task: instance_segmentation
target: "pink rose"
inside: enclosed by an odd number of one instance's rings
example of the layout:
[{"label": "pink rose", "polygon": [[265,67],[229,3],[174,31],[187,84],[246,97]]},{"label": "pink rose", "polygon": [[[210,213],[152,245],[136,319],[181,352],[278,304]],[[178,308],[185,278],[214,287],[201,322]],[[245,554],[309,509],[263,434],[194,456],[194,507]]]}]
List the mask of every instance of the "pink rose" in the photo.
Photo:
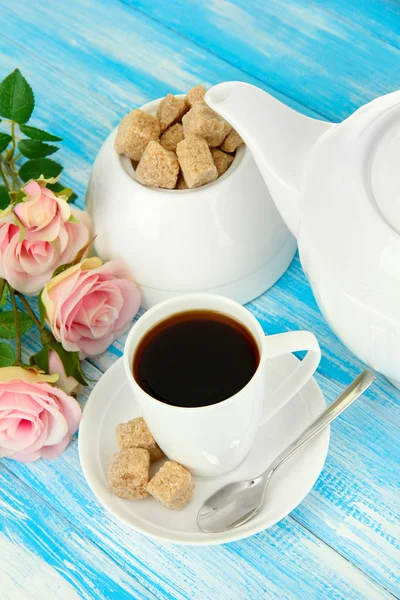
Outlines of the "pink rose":
[{"label": "pink rose", "polygon": [[57,380],[57,376],[44,375],[31,370],[27,370],[20,367],[5,367],[0,369],[0,457],[7,457],[23,462],[30,462],[40,458],[51,459],[56,457],[63,452],[78,427],[81,415],[81,410],[76,400],[60,389],[49,384]]},{"label": "pink rose", "polygon": [[14,289],[28,295],[35,295],[40,291],[58,266],[72,262],[78,252],[89,241],[91,225],[89,216],[83,211],[70,207],[64,199],[58,197],[51,191],[35,182],[31,182],[23,188],[28,198],[20,203],[3,211],[0,215],[0,277],[5,278]]},{"label": "pink rose", "polygon": [[57,197],[50,189],[40,185],[34,180],[24,186],[23,190],[27,197],[26,199],[15,206],[14,211],[20,221],[27,231],[27,236],[30,241],[53,241],[58,237],[61,226],[71,217],[71,211],[70,207],[65,199],[61,197]]},{"label": "pink rose", "polygon": [[59,356],[55,350],[50,350],[48,357],[48,370],[51,375],[56,374],[59,376],[57,382],[57,386],[63,390],[66,394],[71,395],[76,395],[80,392],[81,384],[72,376],[67,376],[62,362]]},{"label": "pink rose", "polygon": [[129,278],[129,274],[119,262],[113,261],[103,264],[99,258],[93,257],[82,261],[59,274],[46,284],[41,296],[46,313],[46,319],[55,337],[67,351],[78,351],[85,356],[94,356],[103,352],[111,345],[114,340],[124,333],[129,326],[140,305],[140,293],[135,283]]}]

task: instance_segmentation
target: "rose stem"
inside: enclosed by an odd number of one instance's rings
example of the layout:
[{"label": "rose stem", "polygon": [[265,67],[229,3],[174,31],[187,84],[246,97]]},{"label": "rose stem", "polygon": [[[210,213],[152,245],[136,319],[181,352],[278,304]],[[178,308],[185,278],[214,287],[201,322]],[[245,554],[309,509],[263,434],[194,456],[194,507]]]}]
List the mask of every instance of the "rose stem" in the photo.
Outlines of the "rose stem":
[{"label": "rose stem", "polygon": [[16,190],[20,188],[21,187],[19,182],[18,179],[18,175],[14,167],[14,165],[13,161],[6,163],[8,170],[12,178],[14,186],[15,186]]},{"label": "rose stem", "polygon": [[29,303],[26,299],[24,295],[19,292],[17,292],[17,294],[28,313],[31,317],[38,329],[41,331],[43,328],[39,320],[31,307]]},{"label": "rose stem", "polygon": [[16,188],[19,188],[20,186],[19,180],[18,179],[18,175],[15,169],[15,165],[14,163],[15,159],[12,159],[10,163],[9,162],[9,166]]},{"label": "rose stem", "polygon": [[1,158],[0,159],[0,172],[1,176],[4,181],[6,187],[10,192],[10,187],[4,171]]},{"label": "rose stem", "polygon": [[11,123],[11,128],[12,144],[11,148],[10,161],[11,161],[14,155],[15,151],[16,144],[15,143],[15,123],[13,120]]},{"label": "rose stem", "polygon": [[12,166],[10,162],[4,161],[4,166],[7,170],[8,173],[12,180],[12,184],[15,188],[16,191],[20,186],[18,181],[18,177],[15,171],[13,171]]},{"label": "rose stem", "polygon": [[[10,173],[14,184],[18,190],[19,186],[18,175],[15,168],[15,162],[17,157],[14,157],[16,148],[16,142],[15,127],[16,125],[15,121],[11,121],[11,133],[12,139],[10,152],[6,153],[10,155],[8,159],[6,154],[6,164]],[[20,156],[19,153],[18,157]]]},{"label": "rose stem", "polygon": [[16,161],[21,157],[21,153],[18,153],[15,157],[16,143],[16,139],[18,139],[15,133],[15,128],[16,124],[13,120],[11,125],[12,143],[12,154],[10,162],[10,166],[13,174],[14,179],[17,185],[17,187],[20,187],[18,174],[16,170],[15,165]]},{"label": "rose stem", "polygon": [[11,300],[14,315],[16,332],[16,358],[15,365],[21,365],[21,340],[20,319],[19,312],[16,304],[15,293],[13,288],[9,285],[9,289]]}]

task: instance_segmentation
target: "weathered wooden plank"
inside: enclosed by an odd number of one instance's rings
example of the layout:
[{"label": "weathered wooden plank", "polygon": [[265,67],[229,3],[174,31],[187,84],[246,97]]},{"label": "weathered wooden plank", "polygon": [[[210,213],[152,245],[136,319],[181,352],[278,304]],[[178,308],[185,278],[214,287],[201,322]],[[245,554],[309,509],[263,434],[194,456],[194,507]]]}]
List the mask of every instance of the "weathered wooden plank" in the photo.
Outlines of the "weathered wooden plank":
[{"label": "weathered wooden plank", "polygon": [[[213,596],[236,599],[247,598],[252,599],[254,594],[265,594],[267,598],[297,598],[295,589],[292,585],[303,571],[301,566],[299,573],[292,571],[300,558],[307,554],[310,562],[319,562],[321,553],[326,557],[328,572],[328,585],[324,574],[317,583],[308,581],[302,585],[308,598],[347,598],[350,593],[356,598],[370,597],[364,595],[371,584],[354,566],[349,571],[347,561],[341,557],[337,558],[331,549],[291,519],[280,525],[278,530],[260,534],[261,540],[244,540],[245,549],[241,547],[242,543],[234,544],[226,557],[229,567],[226,578],[219,580],[218,575],[221,569],[226,570],[225,559],[219,560],[217,568],[214,549],[204,550],[201,560],[196,559],[197,571],[189,577],[185,570],[192,570],[192,562],[197,549],[182,556],[165,554],[165,548],[130,531],[122,525],[111,525],[112,519],[96,502],[83,479],[77,454],[75,435],[74,440],[65,454],[56,461],[47,462],[43,461],[29,465],[25,465],[3,460],[7,468],[20,478],[66,519],[70,520],[73,514],[73,523],[82,535],[86,536],[125,570],[131,565],[127,573],[146,586],[151,585],[150,589],[158,598],[200,598]],[[268,551],[268,570],[266,576],[264,570],[266,566],[259,558],[259,544],[275,546],[277,535],[280,541],[280,549],[275,559]],[[38,334],[31,332],[25,336],[25,359],[28,351],[35,352],[39,346]],[[251,569],[251,584],[243,576],[241,571],[233,578],[232,570],[236,568],[235,555],[238,548],[240,563],[246,563],[246,573]],[[91,364],[85,364],[85,371],[92,380],[97,380],[100,374]],[[183,578],[175,576],[169,582],[168,575],[178,560]],[[286,582],[276,585],[276,580],[284,568]],[[79,399],[83,406],[90,390],[86,389]],[[346,578],[338,583],[338,574],[344,569]],[[197,574],[203,571],[205,580],[199,584]],[[287,565],[283,566],[289,547],[291,553]],[[258,561],[256,569],[252,565],[253,558]],[[374,593],[380,589],[373,584]],[[12,510],[16,505],[11,498]],[[331,572],[331,562],[335,565]],[[283,536],[287,542],[282,542]]]},{"label": "weathered wooden plank", "polygon": [[[65,153],[68,174],[81,183],[80,190],[84,188],[90,168],[90,164],[101,141],[111,127],[113,120],[118,121],[117,113],[120,109],[103,102],[102,94],[97,94],[94,102],[75,88],[73,83],[70,79],[59,81],[59,73],[37,65],[37,73],[31,75],[38,81],[39,100],[38,107],[43,115],[50,115],[50,119],[57,121],[60,114],[60,132],[66,136]],[[25,12],[19,4],[10,8],[16,11],[14,18],[20,18],[18,29],[25,34],[21,37],[26,40],[30,50],[36,48],[41,49],[53,39],[58,41],[59,46],[54,47],[54,55],[58,55],[61,69],[73,60],[75,65],[80,59],[79,66],[73,73],[79,72],[81,77],[88,75],[88,81],[92,82],[93,74],[88,73],[86,55],[90,53],[89,42],[95,44],[96,56],[100,56],[101,45],[97,43],[95,33],[85,36],[81,25],[78,30],[79,36],[75,33],[72,25],[68,20],[69,30],[60,19],[59,30],[53,28],[53,36],[47,35],[40,45],[36,40],[40,37],[40,23],[49,23],[51,19],[45,19],[46,12],[42,13],[27,6]],[[99,25],[102,18],[107,18],[108,28],[112,40],[116,34],[112,28],[116,29],[122,41],[118,46],[107,45],[107,53],[115,74],[107,72],[113,79],[108,86],[104,86],[104,93],[108,94],[110,88],[116,101],[123,102],[124,85],[130,85],[129,80],[135,80],[137,64],[140,60],[134,63],[139,52],[132,52],[132,44],[128,45],[124,35],[132,34],[128,28],[137,23],[129,21],[129,11],[112,15],[112,4],[106,12],[107,3],[102,3],[102,12],[98,13]],[[296,319],[293,319],[293,313],[282,306],[282,321],[301,322],[303,315],[318,319],[318,325],[324,323],[312,299],[312,294],[301,273],[296,271],[298,264],[294,263],[295,270],[293,280],[297,287],[295,291],[297,297],[303,301],[298,305],[299,311],[295,312]],[[220,77],[223,68],[228,68],[226,63],[219,67],[213,60],[212,55],[206,53],[201,56],[194,54],[195,46],[193,46],[191,57],[185,66],[192,74],[196,71],[196,63],[200,60],[208,63],[208,70],[203,66],[206,81],[211,79],[213,73]],[[154,56],[154,62],[160,61],[168,51],[167,34],[156,29],[151,30],[145,29],[145,33],[155,39],[157,51]],[[44,86],[46,76],[51,87],[56,86],[61,90],[60,98],[54,97],[49,101],[44,94],[40,95],[40,88]],[[132,65],[128,76],[123,69],[115,70],[115,63],[122,55],[124,64],[131,60]],[[29,70],[32,60],[20,51],[18,60],[9,60],[11,65],[21,61],[25,63]],[[93,12],[93,3],[82,3],[83,16]],[[13,33],[13,22],[10,18],[8,7],[4,7],[4,12],[10,24],[8,28],[9,34]],[[343,357],[347,363],[349,358],[341,356],[341,344],[337,345],[340,360],[336,361],[336,372]],[[64,94],[70,97],[70,105],[62,106]],[[7,63],[7,44],[3,43],[5,66]],[[79,128],[70,127],[77,121],[87,126]],[[289,287],[284,290],[292,296],[295,290]],[[63,39],[66,30],[68,33],[69,45]],[[328,334],[327,343],[335,339],[333,334]],[[96,61],[89,68],[99,69],[99,65]],[[335,351],[325,358],[331,364],[331,355],[336,353]],[[63,44],[71,48],[67,51],[63,50]],[[34,43],[28,42],[34,34]],[[72,48],[77,48],[76,54],[72,54]],[[50,7],[45,5],[43,9],[49,11]],[[82,162],[82,157],[87,158],[87,162]],[[13,50],[12,54],[14,58],[17,53]],[[182,90],[184,86],[183,80],[180,85]],[[77,153],[71,156],[71,150]],[[80,48],[83,43],[84,53]],[[96,129],[91,125],[96,122]],[[281,302],[276,306],[281,309]],[[167,69],[166,78],[170,75]],[[26,22],[22,21],[25,14]],[[178,37],[171,35],[174,40]],[[175,47],[179,42],[175,41]],[[112,25],[110,22],[113,15]]]},{"label": "weathered wooden plank", "polygon": [[[351,375],[359,368],[358,364],[332,335],[316,309],[312,299],[311,293],[297,262],[293,266],[277,286],[250,307],[261,321],[267,332],[301,327],[312,328],[316,331],[327,353],[321,367],[321,372],[341,381],[348,381]],[[77,100],[80,92],[76,90],[72,81],[68,80],[57,87],[64,92],[53,100],[48,100],[44,94],[40,98],[38,104],[39,115],[44,115],[50,110],[57,124],[57,113],[63,114],[60,120],[61,135],[66,135],[68,152],[70,145],[69,140],[77,135],[79,140],[85,139],[85,133],[70,126],[77,120],[74,112],[79,115],[82,123],[90,123],[95,111],[91,111],[90,101]],[[322,537],[334,545],[340,543],[343,547],[342,539],[335,534],[339,525],[347,515],[348,505],[345,494],[341,505],[328,497],[322,504],[325,511],[326,504],[334,504],[334,518],[331,524],[323,523],[322,528],[324,532]],[[383,404],[373,405],[377,420],[389,423],[394,421],[395,402],[391,398],[394,389],[381,381]],[[104,129],[103,120],[106,121],[113,113],[106,102],[103,106],[100,101],[96,106],[98,127]],[[105,355],[94,362],[103,369],[113,361],[121,348],[121,341]],[[38,63],[32,76],[39,82],[39,89],[46,79],[53,77],[52,71]],[[351,557],[356,554],[361,566],[370,552],[368,543],[362,550],[352,548],[353,554],[347,554]],[[375,440],[371,431],[367,443],[371,450],[370,465],[378,464],[376,458]],[[13,49],[13,64],[25,64],[29,70],[30,59],[20,51],[20,56],[16,58],[17,50]],[[354,480],[354,472],[348,472],[344,477],[350,490]],[[77,152],[68,157],[68,167],[71,159],[72,168],[80,160]],[[376,490],[374,498],[386,494],[385,483],[381,481],[381,487]],[[395,457],[396,439],[390,445],[392,455]],[[378,580],[385,581],[385,573],[381,572]],[[358,416],[354,416],[354,426],[358,428]],[[357,519],[352,525],[352,531],[357,530]],[[92,138],[92,143],[87,146],[90,153],[94,142]],[[327,486],[327,494],[333,492]],[[324,515],[321,510],[319,519]],[[391,522],[386,522],[388,529]],[[345,554],[347,549],[341,549]],[[63,100],[67,96],[68,101]],[[389,434],[388,439],[392,440]]]},{"label": "weathered wooden plank", "polygon": [[[2,55],[2,67],[5,73],[17,66],[22,67],[34,87],[37,97],[37,107],[34,114],[38,125],[45,126],[54,122],[54,129],[65,138],[60,156],[65,166],[65,181],[73,186],[81,195],[77,204],[83,207],[83,194],[90,171],[90,166],[102,141],[118,119],[116,112],[118,107],[107,102],[99,93],[91,96],[87,93],[83,93],[71,78],[60,79],[58,70],[51,69],[40,61],[33,63],[30,54],[29,35],[37,39],[39,29],[26,29],[21,39],[25,39],[29,48],[27,53],[22,48],[10,46],[8,41],[0,38],[0,51]],[[51,97],[46,93],[46,89],[56,89],[60,92]],[[81,60],[78,71],[85,70],[85,59]],[[114,25],[123,29],[125,21],[120,20]],[[210,54],[210,74],[215,68]],[[60,55],[60,70],[66,57]],[[164,54],[168,51],[166,45],[160,49]],[[54,38],[61,34],[62,26],[60,21],[60,30]],[[47,22],[42,14],[42,22]],[[8,32],[13,32],[10,24]],[[20,30],[24,27],[21,20]],[[76,122],[82,125],[76,127]],[[191,69],[196,68],[194,63]],[[303,285],[301,289],[308,287]]]},{"label": "weathered wooden plank", "polygon": [[135,596],[146,599],[154,598],[153,594],[122,569],[111,559],[86,538],[83,531],[78,531],[74,526],[74,516],[70,513],[64,519],[39,496],[8,471],[2,469],[0,496],[0,567],[1,577],[0,598],[7,600],[22,598],[60,598],[64,600],[77,598],[99,600],[113,598],[128,600]]},{"label": "weathered wooden plank", "polygon": [[[100,507],[83,481],[74,447],[70,447],[62,459],[52,463],[38,462],[31,465],[20,465],[19,474],[28,485],[51,500],[54,507],[64,518],[71,519],[77,531],[67,533],[75,540],[83,536],[82,547],[86,546],[86,537],[108,555],[130,577],[137,579],[159,598],[200,600],[206,598],[252,599],[256,597],[280,600],[285,599],[299,600],[299,589],[302,598],[313,599],[384,599],[392,597],[353,565],[289,517],[271,529],[245,540],[218,547],[196,548],[162,545],[145,538],[117,522]],[[17,506],[22,514],[27,510],[36,522],[36,510],[43,513],[43,504],[26,508],[29,496],[21,495],[19,487],[11,498],[11,511]],[[14,471],[14,463],[8,460],[7,467]],[[25,535],[23,523],[19,536]],[[21,540],[24,546],[30,546],[27,541]],[[46,534],[46,522],[42,526]],[[44,540],[45,550],[47,545],[45,536]]]},{"label": "weathered wooden plank", "polygon": [[[11,4],[4,0],[0,0],[2,14],[7,23],[7,36],[10,40],[16,35],[29,52],[40,60],[50,54],[56,58],[58,71],[76,80],[85,88],[99,92],[115,104],[116,115],[122,116],[126,111],[151,99],[162,96],[169,92],[184,92],[200,82],[210,86],[222,80],[237,79],[260,85],[267,90],[274,91],[268,81],[260,82],[256,78],[194,43],[170,32],[146,16],[135,12],[117,0],[107,0],[100,3],[96,0],[75,0],[57,7],[57,21],[53,20],[54,4],[48,1],[42,2],[39,8],[27,0],[23,0],[21,4]],[[287,103],[310,114],[309,109],[300,106],[295,100],[274,90],[275,95]],[[96,14],[96,27],[92,27],[94,14]],[[75,18],[79,10],[79,21]],[[72,65],[80,67],[71,70]],[[31,40],[25,45],[24,40]]]},{"label": "weathered wooden plank", "polygon": [[[70,78],[59,82],[59,73],[35,63],[36,72],[31,75],[38,83],[38,112],[42,121],[47,114],[55,122],[66,139],[64,155],[67,167],[67,175],[82,184],[78,188],[83,191],[90,169],[90,164],[103,138],[118,119],[121,109],[106,102],[99,92],[94,101],[80,92]],[[24,11],[19,4],[9,8],[15,11],[14,19],[20,18],[18,28],[30,49],[41,49],[53,39],[59,44],[53,48],[60,61],[60,68],[71,63],[80,64],[73,74],[78,73],[92,83],[95,76],[87,66],[87,55],[90,50],[89,42],[96,47],[95,57],[100,57],[101,46],[93,32],[86,37],[82,25],[78,30],[79,35],[74,32],[73,25],[68,21],[70,28],[64,27],[61,19],[58,30],[53,28],[53,37],[42,35],[45,39],[38,45],[37,40],[40,36],[40,23],[46,24],[51,20],[43,18],[47,15],[27,6]],[[309,288],[296,261],[289,272],[291,276],[286,284],[283,279],[265,299],[275,302],[274,290],[280,296],[275,312],[281,311],[281,321],[289,324],[312,323],[316,318],[318,326],[323,328],[323,338],[327,340],[327,345],[333,343],[334,347],[327,355],[322,367],[328,362],[330,368],[335,368],[334,378],[340,375],[340,363],[349,361],[349,356],[325,326]],[[117,46],[107,45],[107,52],[112,68],[107,70],[106,63],[103,70],[112,78],[109,85],[104,85],[104,94],[109,94],[110,88],[116,102],[124,103],[124,85],[130,86],[130,80],[136,80],[140,53],[132,51],[132,43],[127,45],[127,37],[137,30],[127,27],[141,27],[136,21],[130,21],[129,11],[112,13],[113,6],[103,2],[102,10],[97,16],[100,25],[102,18],[107,20],[110,39],[116,37],[115,28],[122,42]],[[198,60],[208,64],[203,66],[204,80],[210,81],[213,76],[219,77],[230,66],[220,61],[215,63],[212,55],[199,49],[204,54],[195,54],[195,46],[192,44],[190,57],[182,70],[188,69],[194,83]],[[155,29],[143,29],[150,38],[156,40],[153,61],[156,65],[168,51],[168,37],[166,32]],[[23,62],[29,70],[33,61],[27,55],[13,49],[11,61],[7,50],[8,44],[3,42],[4,65]],[[40,92],[47,77],[50,87],[58,86],[60,96],[49,99]],[[281,292],[291,297],[295,294],[299,301],[296,312],[281,302]],[[125,63],[131,62],[129,73],[116,69],[115,64],[119,58]],[[84,15],[94,12],[93,3],[80,3]],[[9,24],[8,33],[13,33],[13,25],[7,6],[3,8]],[[167,68],[163,85],[168,87],[169,72]],[[99,62],[89,63],[89,68],[100,69]],[[70,104],[63,106],[64,96],[69,96]],[[339,357],[334,366],[331,357],[338,353]],[[176,48],[179,38],[171,33]],[[71,126],[76,122],[83,123],[81,128]],[[160,85],[154,95],[163,93]],[[180,89],[184,89],[185,82],[181,80]],[[64,31],[68,32],[68,44],[63,38],[67,37]],[[50,11],[50,7],[45,5],[43,10]],[[34,34],[34,43],[28,42]],[[134,97],[139,102],[144,98]],[[370,61],[375,59],[371,53]],[[96,129],[91,125],[96,122]]]},{"label": "weathered wooden plank", "polygon": [[[314,489],[301,505],[292,513],[292,517],[306,528],[317,532],[318,537],[394,593],[399,592],[398,567],[400,559],[398,496],[398,466],[399,458],[397,434],[391,423],[379,417],[380,406],[378,402],[380,394],[371,389],[366,396],[342,416],[332,427],[330,454],[327,463]],[[102,539],[100,547],[110,553],[108,517],[104,515],[105,522],[99,519],[100,507],[87,504],[89,492],[81,474],[75,450],[71,448],[58,461],[42,462],[27,466],[8,461],[7,466],[27,484],[32,487],[66,517],[71,510],[81,524],[94,515],[96,524],[91,539],[95,542],[97,533]],[[332,399],[339,393],[339,386],[319,375],[320,384],[327,398]],[[31,333],[25,336],[28,349],[36,351],[39,345],[38,335]],[[86,364],[85,370],[91,379],[97,380],[101,373],[92,365]],[[80,395],[80,401],[83,406],[89,390]],[[207,563],[198,567],[208,569]],[[49,486],[49,482],[57,482],[55,486]],[[71,484],[74,492],[71,499]]]},{"label": "weathered wooden plank", "polygon": [[[287,95],[333,121],[342,119],[368,100],[398,88],[400,79],[399,49],[386,43],[350,21],[342,19],[339,6],[337,13],[325,10],[325,3],[306,3],[302,0],[287,2],[280,0],[252,0],[212,0],[208,2],[187,2],[180,0],[163,3],[156,0],[125,0],[135,10],[139,10],[202,46]],[[351,3],[353,12],[361,12],[365,3]],[[376,2],[376,12],[380,10],[381,2]]]},{"label": "weathered wooden plank", "polygon": [[323,5],[319,5],[319,9],[332,13],[340,20],[346,19],[354,27],[357,25],[365,29],[367,34],[374,35],[400,49],[400,3],[396,0],[365,0],[361,2],[349,2],[346,0],[324,0]]},{"label": "weathered wooden plank", "polygon": [[26,598],[29,593],[30,600],[42,600],[46,598],[53,598],[57,600],[80,600],[79,595],[66,579],[40,557],[26,548],[25,539],[17,538],[18,546],[14,541],[17,537],[9,538],[4,534],[0,534],[0,561],[1,577],[0,600],[17,600],[21,598]]},{"label": "weathered wooden plank", "polygon": [[[9,20],[9,8],[2,3],[1,9],[10,23],[6,34],[19,40],[22,48],[10,45],[1,40],[2,66],[6,72],[15,66],[22,66],[38,92],[39,117],[43,125],[52,121],[67,140],[64,156],[68,164],[68,175],[82,190],[86,182],[90,163],[101,140],[134,98],[138,102],[161,94],[170,89],[184,90],[193,82],[200,80],[211,83],[220,79],[243,78],[239,70],[229,71],[231,67],[192,43],[187,43],[184,56],[178,66],[174,64],[175,55],[183,46],[180,38],[145,19],[130,16],[130,10],[105,2],[98,11],[97,3],[68,4],[57,20],[51,19],[53,6],[45,3],[41,10],[20,5],[11,8],[19,18],[14,23]],[[391,424],[395,422],[399,395],[381,379],[378,386],[379,394],[367,407],[373,411],[373,420],[365,420],[365,414],[347,413],[356,415],[343,430],[340,445],[332,447],[331,457],[320,481],[322,486],[316,499],[314,491],[295,513],[295,517],[320,530],[319,534],[383,583],[388,580],[392,590],[396,590],[393,550],[397,549],[389,540],[396,516],[395,483],[391,477],[396,468],[395,460],[398,447]],[[272,291],[250,306],[268,332],[304,326],[315,329],[327,353],[321,366],[321,373],[346,383],[360,365],[330,332],[316,308],[310,290],[296,261],[285,277]],[[143,44],[140,31],[153,41],[150,66],[158,71],[149,88],[142,82],[135,92],[131,83],[143,77],[138,66],[142,58],[139,46]],[[102,369],[115,359],[121,348],[120,342],[96,362]],[[368,511],[378,503],[381,494],[385,500],[385,510],[380,524],[374,508],[372,521]],[[351,453],[351,469],[340,448],[346,448],[353,435],[353,428],[357,434]],[[70,20],[65,24],[67,10],[71,12],[83,9],[81,24],[76,25]],[[88,15],[95,11],[98,25],[86,32]],[[42,490],[52,473],[44,470],[38,478]],[[48,52],[54,57],[55,69],[41,62]],[[63,465],[58,476],[68,483],[71,475]],[[308,91],[314,102],[321,91],[320,85]],[[338,388],[323,387],[331,399]],[[88,96],[86,82],[99,92]],[[188,558],[183,566],[185,570],[193,569],[193,564]],[[28,468],[13,464],[19,475]],[[367,469],[372,469],[372,496],[368,490],[371,481]],[[173,564],[171,560],[165,567],[166,578]],[[49,96],[48,89],[59,91],[57,95]],[[316,70],[315,61],[310,66],[310,74]],[[381,425],[375,437],[375,421]],[[282,566],[286,569],[286,561],[279,555]],[[58,73],[69,73],[61,80]],[[64,465],[64,457],[55,462]],[[367,435],[363,437],[363,427],[367,429]],[[83,494],[79,502],[87,502]],[[221,588],[213,588],[213,592],[221,592]],[[362,93],[355,99],[362,102]],[[389,460],[383,451],[386,446]],[[298,561],[303,558],[299,549]],[[331,71],[332,85],[336,85]],[[141,98],[141,89],[147,90]],[[362,461],[359,456],[361,443]],[[330,520],[326,523],[327,510]]]}]

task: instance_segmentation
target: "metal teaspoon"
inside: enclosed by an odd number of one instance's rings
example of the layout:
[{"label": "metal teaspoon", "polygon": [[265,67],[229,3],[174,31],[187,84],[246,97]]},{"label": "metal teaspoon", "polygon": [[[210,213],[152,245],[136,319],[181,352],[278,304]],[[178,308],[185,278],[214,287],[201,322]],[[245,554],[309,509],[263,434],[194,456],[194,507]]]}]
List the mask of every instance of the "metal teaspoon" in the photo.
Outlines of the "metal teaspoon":
[{"label": "metal teaspoon", "polygon": [[375,380],[375,375],[366,369],[347,387],[335,401],[331,404],[308,426],[303,433],[282,452],[278,456],[262,474],[254,479],[236,482],[225,485],[207,499],[198,512],[197,523],[204,532],[215,533],[238,527],[253,518],[259,511],[263,503],[268,485],[274,473],[296,452],[312,439],[326,427],[354,402]]}]

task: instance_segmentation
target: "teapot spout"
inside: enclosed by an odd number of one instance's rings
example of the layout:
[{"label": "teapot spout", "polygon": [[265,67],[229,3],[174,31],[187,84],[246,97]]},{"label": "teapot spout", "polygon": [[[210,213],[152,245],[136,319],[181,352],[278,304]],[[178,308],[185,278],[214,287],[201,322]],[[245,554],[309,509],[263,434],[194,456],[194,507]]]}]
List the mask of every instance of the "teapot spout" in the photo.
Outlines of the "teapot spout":
[{"label": "teapot spout", "polygon": [[272,197],[282,217],[297,239],[300,221],[300,182],[307,158],[308,153],[322,135],[334,125],[305,116],[288,107],[258,87],[241,82],[225,82],[212,87],[205,96],[206,103],[232,125],[238,132],[250,150],[270,191]]}]

